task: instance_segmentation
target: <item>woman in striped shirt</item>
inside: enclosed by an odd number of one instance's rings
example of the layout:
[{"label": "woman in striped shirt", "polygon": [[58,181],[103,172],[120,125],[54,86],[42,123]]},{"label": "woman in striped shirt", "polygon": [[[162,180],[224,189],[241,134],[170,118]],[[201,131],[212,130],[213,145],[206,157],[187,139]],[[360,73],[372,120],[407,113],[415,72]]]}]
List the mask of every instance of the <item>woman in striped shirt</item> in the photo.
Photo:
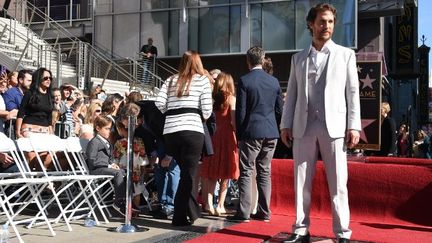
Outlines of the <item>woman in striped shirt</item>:
[{"label": "woman in striped shirt", "polygon": [[[191,225],[200,216],[201,211],[195,195],[197,190],[195,180],[198,166],[198,162],[203,148],[204,138],[203,120],[207,119],[211,115],[212,109],[212,104],[211,87],[209,79],[205,73],[199,54],[194,51],[186,51],[182,57],[179,68],[179,73],[169,78],[162,87],[157,98],[155,103],[159,110],[166,115],[164,130],[164,136],[168,153],[176,159],[181,171],[179,184],[174,203],[174,214],[172,222],[173,226],[180,226]],[[169,166],[167,165],[161,164],[161,166]]]}]

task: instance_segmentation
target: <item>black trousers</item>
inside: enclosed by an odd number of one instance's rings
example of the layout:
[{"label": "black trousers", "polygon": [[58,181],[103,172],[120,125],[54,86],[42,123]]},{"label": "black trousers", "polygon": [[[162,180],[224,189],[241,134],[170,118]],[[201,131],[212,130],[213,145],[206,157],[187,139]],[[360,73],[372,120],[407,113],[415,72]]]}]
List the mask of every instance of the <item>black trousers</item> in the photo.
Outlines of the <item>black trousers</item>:
[{"label": "black trousers", "polygon": [[192,131],[182,131],[164,135],[167,148],[167,154],[173,156],[176,160],[180,168],[180,180],[174,202],[174,211],[173,222],[178,223],[182,223],[187,222],[187,216],[191,222],[192,222],[201,216],[201,210],[196,198],[197,190],[195,181],[197,173],[199,159],[200,159],[204,141],[204,134]]}]

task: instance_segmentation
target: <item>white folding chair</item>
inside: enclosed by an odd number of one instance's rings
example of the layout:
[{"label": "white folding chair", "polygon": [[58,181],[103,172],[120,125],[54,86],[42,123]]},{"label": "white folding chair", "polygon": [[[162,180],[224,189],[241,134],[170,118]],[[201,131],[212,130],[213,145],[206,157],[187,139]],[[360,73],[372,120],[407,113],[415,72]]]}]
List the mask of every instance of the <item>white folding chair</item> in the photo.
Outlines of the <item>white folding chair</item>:
[{"label": "white folding chair", "polygon": [[[53,173],[64,173],[59,179],[69,179],[69,181],[64,180],[61,182],[66,182],[58,192],[65,192],[69,199],[67,204],[63,208],[65,214],[68,214],[67,221],[68,223],[72,220],[83,216],[92,215],[98,225],[100,224],[94,210],[96,206],[99,210],[107,224],[109,222],[105,215],[96,195],[93,187],[92,189],[92,181],[96,180],[112,178],[113,177],[78,174],[66,148],[67,142],[54,135],[41,134],[37,134],[30,136],[30,141],[33,147],[34,151],[40,152],[45,151],[49,153],[52,159],[54,166],[57,171]],[[59,160],[56,153],[63,153],[67,161],[71,171],[63,171]],[[58,176],[51,176],[43,166],[43,162],[37,152],[36,158],[37,157],[38,161],[42,168],[45,177],[50,178],[57,178]],[[83,211],[88,212],[89,213],[74,217],[75,213]],[[59,215],[54,222],[59,222],[63,215]],[[74,192],[70,190],[71,186],[75,186],[76,190]],[[84,186],[81,182],[85,182]],[[94,205],[91,201],[95,202]]]},{"label": "white folding chair", "polygon": [[[48,186],[51,181],[49,179],[35,178],[9,178],[12,176],[16,177],[21,175],[20,173],[15,175],[7,174],[0,175],[0,205],[19,241],[23,242],[16,225],[23,223],[41,220],[48,226],[52,236],[56,235],[38,199],[41,192]],[[15,161],[17,161],[16,156],[16,148],[14,142],[2,133],[0,133],[0,152],[9,153],[13,156]],[[32,203],[36,204],[39,212],[35,217],[25,218],[20,214],[26,207]],[[13,192],[6,193],[7,189],[13,186]],[[16,195],[29,195],[26,197],[21,197],[17,198]],[[11,203],[12,198],[19,203]],[[20,164],[16,165],[21,169]],[[21,219],[17,219],[18,215]]]},{"label": "white folding chair", "polygon": [[[110,180],[109,183],[109,187],[105,188],[103,188],[103,191],[97,191],[100,192],[100,198],[103,203],[102,207],[106,209],[113,206],[113,199],[112,195],[114,194],[114,185],[112,180]],[[86,174],[90,174],[90,170],[89,170],[85,156],[86,149],[89,142],[89,140],[85,139],[79,139],[80,146],[81,148],[81,152],[75,154],[79,156],[78,159],[81,165],[81,170]],[[76,150],[80,149],[79,148],[76,143],[76,140],[75,142],[71,142],[69,143]],[[110,218],[112,217],[110,210],[106,210],[107,213]]]},{"label": "white folding chair", "polygon": [[[70,158],[68,154],[70,154],[72,158],[70,165],[72,170],[75,175],[84,175],[91,179],[87,180],[86,182],[90,192],[94,200],[95,207],[97,207],[103,218],[106,223],[110,223],[107,218],[103,209],[107,209],[110,205],[106,205],[105,200],[110,191],[113,191],[113,187],[112,182],[113,176],[109,175],[90,175],[86,162],[83,155],[83,150],[80,139],[76,137],[70,137],[65,139],[67,156],[68,161]],[[99,191],[104,188],[107,184],[111,185],[105,194]],[[109,210],[106,210],[110,218],[111,216]]]},{"label": "white folding chair", "polygon": [[[39,153],[48,151],[38,148],[35,150],[29,138],[19,138],[16,142],[21,155],[17,157],[20,160],[21,166],[25,171],[22,172],[23,177],[30,178],[45,178],[50,180],[50,184],[47,188],[51,191],[51,196],[48,200],[44,200],[40,197],[43,208],[44,213],[48,214],[47,210],[49,206],[53,205],[54,202],[59,209],[61,217],[63,218],[66,224],[69,231],[72,231],[68,218],[67,218],[63,207],[59,199],[63,192],[67,190],[71,185],[71,178],[68,177],[61,174],[57,174],[54,176],[46,171]],[[25,152],[34,152],[37,160],[41,166],[43,172],[35,172],[31,170],[25,157]],[[65,183],[59,190],[55,190],[54,186],[54,182],[58,182]],[[34,225],[39,225],[35,223],[37,221],[33,221],[26,227],[30,228]]]},{"label": "white folding chair", "polygon": [[[38,202],[38,197],[45,187],[49,185],[50,180],[45,178],[34,178],[30,179],[26,178],[16,178],[10,179],[0,180],[1,193],[0,194],[0,203],[1,207],[7,218],[9,223],[12,227],[17,237],[20,242],[24,242],[21,237],[17,228],[16,225],[28,222],[33,222],[42,219],[45,225],[46,223],[53,237],[56,235],[46,215],[43,210],[41,205],[39,201]],[[24,193],[26,190],[32,195],[28,199],[19,209],[15,210],[13,206],[9,205],[10,200],[15,197],[19,193]],[[36,203],[38,208],[39,212],[35,217],[24,219],[17,220],[17,217],[22,215],[18,214],[25,209],[30,203]],[[4,188],[9,186],[14,186],[15,190],[11,195],[6,195]]]}]

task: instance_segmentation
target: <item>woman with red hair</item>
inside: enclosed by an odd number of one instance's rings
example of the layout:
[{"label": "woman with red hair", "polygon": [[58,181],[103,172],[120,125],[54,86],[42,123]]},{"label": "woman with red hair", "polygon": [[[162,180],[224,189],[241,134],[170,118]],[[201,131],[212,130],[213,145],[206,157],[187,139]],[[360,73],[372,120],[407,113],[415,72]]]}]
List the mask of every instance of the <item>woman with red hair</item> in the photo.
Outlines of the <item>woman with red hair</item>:
[{"label": "woman with red hair", "polygon": [[[175,226],[182,226],[191,225],[201,215],[201,210],[196,198],[196,194],[197,190],[195,181],[199,161],[203,147],[204,139],[204,134],[203,121],[209,118],[212,112],[212,104],[211,87],[209,79],[204,70],[199,54],[194,51],[186,51],[182,57],[179,68],[179,73],[169,78],[161,88],[155,103],[159,110],[166,115],[164,129],[163,133],[166,144],[166,152],[174,157],[180,168],[180,181],[174,201],[174,213],[172,223]],[[161,167],[168,167],[170,162],[166,160],[161,160]]]}]

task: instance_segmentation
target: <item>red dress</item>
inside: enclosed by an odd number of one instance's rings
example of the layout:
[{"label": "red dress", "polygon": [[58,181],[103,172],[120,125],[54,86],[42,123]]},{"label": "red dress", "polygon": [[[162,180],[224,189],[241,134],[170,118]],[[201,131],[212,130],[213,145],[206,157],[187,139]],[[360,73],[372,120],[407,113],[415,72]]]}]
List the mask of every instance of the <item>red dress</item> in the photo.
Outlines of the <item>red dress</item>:
[{"label": "red dress", "polygon": [[237,148],[237,142],[234,129],[231,123],[231,110],[229,106],[228,109],[216,111],[216,131],[212,138],[214,154],[211,156],[204,157],[200,173],[202,177],[213,179],[238,179],[239,175],[239,166]]}]

